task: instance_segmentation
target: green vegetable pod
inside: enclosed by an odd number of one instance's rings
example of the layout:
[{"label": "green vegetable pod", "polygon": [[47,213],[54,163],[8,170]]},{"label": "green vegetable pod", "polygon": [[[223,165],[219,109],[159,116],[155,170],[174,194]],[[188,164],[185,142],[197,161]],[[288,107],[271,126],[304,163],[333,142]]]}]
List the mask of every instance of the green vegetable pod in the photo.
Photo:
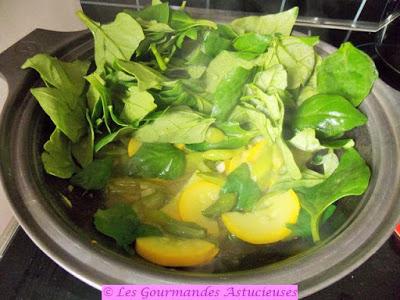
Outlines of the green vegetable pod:
[{"label": "green vegetable pod", "polygon": [[201,213],[205,216],[211,218],[216,218],[220,216],[221,214],[232,210],[235,206],[237,201],[237,197],[235,193],[226,193],[228,194],[223,194],[220,198],[205,210]]},{"label": "green vegetable pod", "polygon": [[166,214],[160,211],[156,210],[150,210],[145,213],[145,217],[147,221],[155,224],[160,226],[165,231],[169,233],[180,237],[191,238],[206,238],[206,230],[200,226],[194,223],[190,222],[185,222],[176,220],[170,217]]}]

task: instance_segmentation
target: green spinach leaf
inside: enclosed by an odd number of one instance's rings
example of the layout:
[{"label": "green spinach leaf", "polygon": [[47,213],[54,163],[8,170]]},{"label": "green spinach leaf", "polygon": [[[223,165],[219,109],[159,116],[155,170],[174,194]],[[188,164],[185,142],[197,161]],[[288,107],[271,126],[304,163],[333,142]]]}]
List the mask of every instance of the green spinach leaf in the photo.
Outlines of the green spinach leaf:
[{"label": "green spinach leaf", "polygon": [[135,128],[131,127],[127,126],[129,127],[124,127],[117,130],[102,137],[97,141],[96,142],[94,147],[95,151],[96,152],[100,151],[103,147],[110,143],[111,143],[124,136],[130,134],[134,132]]},{"label": "green spinach leaf", "polygon": [[184,153],[170,144],[156,144],[144,143],[133,157],[131,157],[126,166],[126,173],[130,176],[137,176],[147,178],[155,178],[170,179],[170,180],[178,178],[184,174],[186,162]]},{"label": "green spinach leaf", "polygon": [[322,57],[317,54],[315,56],[315,66],[313,71],[305,86],[300,88],[299,94],[297,96],[297,101],[296,99],[297,106],[300,106],[304,101],[313,96],[317,94],[318,94],[317,87],[317,71],[322,62]]},{"label": "green spinach leaf", "polygon": [[261,197],[262,193],[257,184],[251,177],[250,168],[245,162],[238,167],[231,173],[229,174],[225,183],[221,190],[221,194],[236,193],[237,195],[237,202],[235,208],[235,210],[247,212],[251,210],[257,201]]},{"label": "green spinach leaf", "polygon": [[39,88],[32,88],[31,92],[42,108],[50,118],[57,128],[65,134],[72,142],[76,143],[86,132],[87,124],[85,116],[85,104],[83,98],[72,93],[55,88],[49,87],[41,87]]},{"label": "green spinach leaf", "polygon": [[239,67],[247,69],[252,69],[255,63],[241,58],[240,58],[238,54],[234,52],[222,51],[211,61],[207,68],[205,75],[205,81],[206,91],[210,93],[214,93],[220,83],[224,80],[225,76]]},{"label": "green spinach leaf", "polygon": [[135,18],[139,18],[143,20],[150,21],[154,20],[160,23],[168,24],[170,12],[170,9],[168,3],[162,3],[160,4],[148,6],[138,11],[130,10],[126,10],[125,12],[130,14],[131,16]]},{"label": "green spinach leaf", "polygon": [[81,11],[76,14],[90,30],[93,33],[95,46],[95,60],[97,68],[99,72],[103,71],[106,64],[111,65],[113,64],[115,59],[129,60],[139,45],[139,44],[144,38],[144,34],[140,25],[136,20],[126,13],[122,12],[118,13],[114,21],[108,24],[102,25],[90,19]]},{"label": "green spinach leaf", "polygon": [[129,247],[138,237],[145,236],[161,235],[161,231],[157,228],[151,225],[145,224],[141,224],[137,215],[130,205],[123,203],[119,203],[107,209],[98,209],[94,216],[94,223],[97,230],[102,233],[112,238],[117,242],[118,246],[122,247],[129,252],[131,252]]},{"label": "green spinach leaf", "polygon": [[110,158],[106,158],[104,159],[95,159],[83,169],[76,173],[71,179],[71,183],[74,185],[79,186],[87,190],[99,190],[105,187],[109,178],[111,175],[113,160]]},{"label": "green spinach leaf", "polygon": [[137,86],[133,86],[128,89],[127,93],[127,97],[123,99],[124,105],[121,115],[121,119],[125,121],[129,124],[135,124],[143,119],[147,115],[151,112],[156,109],[157,105],[154,102],[154,98],[150,93],[146,91],[141,91]]},{"label": "green spinach leaf", "polygon": [[31,68],[35,69],[40,75],[42,79],[46,84],[47,86],[54,87],[58,89],[78,96],[81,95],[85,86],[85,82],[84,77],[88,70],[90,63],[86,61],[75,60],[74,62],[64,62],[47,54],[36,54],[36,55],[26,60],[26,62],[22,65],[21,69]]},{"label": "green spinach leaf", "polygon": [[240,127],[239,123],[235,122],[225,122],[217,125],[218,129],[222,130],[225,136],[221,141],[213,143],[207,142],[200,143],[194,144],[186,144],[186,148],[195,151],[205,151],[213,149],[234,149],[242,147],[248,145],[251,139],[257,135],[257,132],[249,130],[245,130]]},{"label": "green spinach leaf", "polygon": [[190,28],[195,27],[206,27],[216,29],[217,25],[213,22],[209,20],[203,19],[194,19],[187,14],[187,13],[182,10],[171,10],[170,26],[174,29],[178,31],[184,31]]},{"label": "green spinach leaf", "polygon": [[88,110],[86,113],[86,118],[88,125],[88,127],[86,135],[82,137],[78,143],[72,144],[72,149],[71,147],[72,154],[73,156],[82,167],[85,167],[92,162],[93,158],[94,150],[94,139],[95,137],[92,123],[89,114]]},{"label": "green spinach leaf", "polygon": [[267,34],[279,33],[283,35],[289,35],[291,32],[296,20],[298,13],[298,6],[291,9],[280,13],[268,15],[260,16],[250,16],[236,19],[230,23],[232,27],[239,35],[249,32],[257,33],[266,35]]},{"label": "green spinach leaf", "polygon": [[58,129],[55,129],[51,135],[49,140],[44,145],[44,151],[41,156],[45,171],[49,174],[57,177],[66,179],[71,177],[75,171],[76,167],[71,155],[71,144],[67,137]]},{"label": "green spinach leaf", "polygon": [[221,51],[229,49],[232,43],[231,40],[226,38],[222,37],[218,31],[208,31],[204,34],[203,39],[203,43],[201,47],[204,53],[210,57],[214,57],[218,55]]},{"label": "green spinach leaf", "polygon": [[337,136],[347,131],[364,124],[367,122],[367,117],[354,107],[351,103],[341,96],[335,95],[318,94],[306,100],[298,109],[294,123],[294,127],[299,130],[307,128],[314,128],[324,136],[329,137]]},{"label": "green spinach leaf", "polygon": [[[310,217],[309,212],[308,214],[306,210],[302,209],[301,208],[298,219],[296,224],[287,224],[286,226],[290,229],[292,233],[291,234],[292,237],[305,237],[303,238],[311,237],[312,234],[310,226]],[[324,212],[321,218],[321,224],[325,224],[328,220],[334,213],[336,210],[336,206],[334,205],[330,205]]]},{"label": "green spinach leaf", "polygon": [[138,88],[142,91],[147,90],[152,88],[159,89],[161,88],[161,84],[166,80],[160,73],[153,69],[143,64],[131,61],[116,60],[115,65],[116,68],[125,72],[135,77],[138,83]]},{"label": "green spinach leaf", "polygon": [[269,49],[264,58],[264,69],[276,64],[280,64],[284,66],[288,75],[288,89],[295,89],[305,84],[311,76],[315,66],[315,53],[313,47],[302,42],[299,38],[291,36],[276,37],[273,45]]},{"label": "green spinach leaf", "polygon": [[349,43],[348,42],[341,45],[341,47],[335,52],[324,58],[317,71],[318,93],[337,94],[342,96],[349,100],[354,106],[358,106],[368,95],[372,87],[374,82],[378,78],[378,73],[372,59],[366,54]]},{"label": "green spinach leaf", "polygon": [[210,118],[206,118],[186,107],[176,107],[178,108],[168,110],[157,118],[151,123],[144,125],[137,130],[135,134],[135,137],[142,142],[149,143],[202,143],[205,139],[206,133],[209,127],[216,119]]},{"label": "green spinach leaf", "polygon": [[308,152],[314,152],[325,148],[325,147],[321,145],[319,140],[316,138],[315,133],[315,129],[310,128],[306,128],[296,133],[294,137],[292,137],[289,141],[290,144],[300,150]]},{"label": "green spinach leaf", "polygon": [[272,41],[272,37],[269,35],[264,35],[256,33],[245,33],[245,34],[238,36],[233,42],[233,47],[238,51],[248,52],[253,53],[260,54],[265,52],[266,50],[270,45]]},{"label": "green spinach leaf", "polygon": [[241,67],[237,67],[237,68],[230,72],[226,74],[216,88],[214,95],[214,101],[212,109],[211,116],[216,118],[217,121],[223,121],[227,119],[234,108],[239,101],[240,97],[243,92],[243,86],[248,80],[251,74],[251,71]]},{"label": "green spinach leaf", "polygon": [[111,96],[110,92],[106,87],[106,83],[104,79],[96,72],[95,72],[85,77],[90,84],[88,95],[88,106],[92,113],[91,115],[93,121],[100,119],[105,125],[108,131],[111,132],[110,125],[110,119],[108,107],[111,103]]},{"label": "green spinach leaf", "polygon": [[360,155],[355,149],[352,148],[345,151],[340,160],[339,166],[337,168],[326,180],[319,184],[312,187],[297,188],[296,191],[300,198],[301,206],[310,214],[311,218],[310,225],[314,241],[319,241],[319,225],[320,219],[324,211],[331,205],[341,198],[352,195],[360,195],[365,192],[368,186],[370,175],[370,170]]},{"label": "green spinach leaf", "polygon": [[310,46],[314,46],[318,44],[320,40],[319,41],[319,36],[299,36],[298,38],[304,43]]},{"label": "green spinach leaf", "polygon": [[283,90],[287,88],[288,81],[287,77],[287,73],[283,66],[284,65],[276,64],[262,71],[258,72],[255,76],[254,80],[254,84],[264,92],[272,93],[278,90]]},{"label": "green spinach leaf", "polygon": [[198,91],[194,89],[192,84],[188,84],[188,82],[183,80],[172,81],[164,82],[162,90],[158,93],[156,99],[161,102],[165,105],[172,106],[179,106],[184,105],[189,107],[202,113],[208,114],[211,112],[212,104],[210,100],[205,98],[203,91]]}]

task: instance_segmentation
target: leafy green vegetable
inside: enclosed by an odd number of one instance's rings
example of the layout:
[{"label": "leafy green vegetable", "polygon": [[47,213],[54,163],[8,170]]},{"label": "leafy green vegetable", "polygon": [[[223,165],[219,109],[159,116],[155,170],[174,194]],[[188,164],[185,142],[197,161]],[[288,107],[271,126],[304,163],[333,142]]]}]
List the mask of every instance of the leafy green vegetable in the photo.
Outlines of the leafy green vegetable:
[{"label": "leafy green vegetable", "polygon": [[98,159],[94,160],[83,169],[76,173],[71,179],[71,183],[75,185],[79,186],[87,190],[99,190],[105,187],[109,178],[111,175],[113,160],[110,158],[103,159]]},{"label": "leafy green vegetable", "polygon": [[94,216],[94,223],[98,231],[114,239],[120,247],[122,247],[130,252],[128,246],[134,242],[136,238],[141,236],[156,235],[161,235],[161,232],[153,226],[145,224],[141,224],[137,215],[130,205],[122,203],[119,203],[105,210],[99,209]]},{"label": "leafy green vegetable", "polygon": [[322,62],[322,58],[318,55],[316,53],[315,58],[315,66],[313,72],[307,82],[305,86],[300,89],[300,92],[297,97],[297,105],[300,106],[304,101],[313,96],[317,94],[318,94],[317,87],[317,71]]},{"label": "leafy green vegetable", "polygon": [[120,138],[133,132],[134,130],[134,128],[130,127],[123,127],[112,133],[106,135],[101,138],[96,142],[94,147],[95,151],[96,152],[100,151],[102,148],[108,144],[113,142]]},{"label": "leafy green vegetable", "polygon": [[111,105],[111,93],[106,87],[106,83],[104,79],[96,72],[94,72],[84,78],[90,83],[90,87],[88,93],[88,105],[92,116],[92,120],[96,120],[98,118],[106,125],[108,132],[111,132],[110,126],[109,113],[108,106]]},{"label": "leafy green vegetable", "polygon": [[144,38],[143,30],[138,22],[125,12],[118,13],[114,21],[105,25],[101,25],[87,17],[84,13],[80,11],[77,14],[82,21],[91,31],[93,33],[95,46],[95,60],[97,68],[100,72],[103,70],[106,64],[111,65],[113,64],[115,59],[129,60],[139,45],[139,44]]},{"label": "leafy green vegetable", "polygon": [[82,167],[85,167],[92,162],[93,158],[94,150],[94,140],[95,136],[91,120],[89,114],[88,110],[86,113],[86,119],[89,126],[88,127],[86,135],[82,137],[78,143],[72,145],[71,151],[73,156]]},{"label": "leafy green vegetable", "polygon": [[281,132],[282,128],[284,113],[284,109],[283,104],[280,97],[278,93],[274,93],[271,95],[264,92],[254,84],[248,84],[246,91],[246,95],[240,99],[249,103],[255,107],[259,111],[266,115],[267,118],[271,121],[273,125],[278,131],[276,135],[279,136]]},{"label": "leafy green vegetable", "polygon": [[257,135],[257,133],[253,131],[244,130],[244,129],[240,127],[239,123],[231,122],[224,122],[226,123],[219,124],[218,128],[224,132],[224,138],[220,141],[213,143],[205,141],[206,142],[195,144],[188,144],[185,146],[189,149],[196,151],[205,151],[213,149],[234,149],[242,147],[248,145],[249,141]]},{"label": "leafy green vegetable", "polygon": [[236,19],[230,23],[234,31],[241,35],[245,33],[250,32],[261,34],[266,34],[279,33],[283,35],[289,35],[291,32],[296,20],[298,13],[298,9],[299,8],[295,7],[291,9],[284,12],[279,13],[270,15],[258,16],[250,16]]},{"label": "leafy green vegetable", "polygon": [[164,230],[169,233],[180,237],[191,238],[206,238],[206,230],[197,224],[192,222],[188,222],[180,221],[174,219],[161,211],[155,210],[151,210],[146,212],[145,211],[146,219],[150,222],[159,225]]},{"label": "leafy green vegetable", "polygon": [[303,151],[309,152],[313,152],[319,150],[324,149],[325,147],[321,145],[319,140],[316,138],[315,134],[315,130],[311,128],[306,128],[296,133],[294,137],[289,140],[289,143],[299,149]]},{"label": "leafy green vegetable", "polygon": [[131,61],[116,60],[115,65],[116,68],[134,76],[138,82],[138,88],[142,91],[149,89],[154,88],[160,89],[162,82],[166,80],[160,73],[153,69],[143,64],[138,63]]},{"label": "leafy green vegetable", "polygon": [[321,183],[312,187],[306,187],[295,189],[300,198],[301,206],[310,214],[311,218],[310,224],[314,241],[318,241],[320,239],[319,234],[319,222],[323,213],[331,204],[344,197],[352,195],[362,195],[368,186],[370,175],[370,171],[365,162],[356,150],[352,148],[345,151],[340,160],[339,166],[337,168],[330,177]]},{"label": "leafy green vegetable", "polygon": [[299,37],[298,37],[302,42],[310,46],[314,46],[318,44],[319,42],[319,37],[317,36],[301,36]]},{"label": "leafy green vegetable", "polygon": [[220,216],[220,215],[224,213],[232,210],[235,206],[237,201],[237,197],[235,193],[227,193],[220,196],[219,199],[206,209],[202,212],[203,215],[210,218],[216,218]]},{"label": "leafy green vegetable", "polygon": [[77,60],[73,62],[64,62],[57,59],[46,54],[38,54],[33,57],[26,60],[22,67],[23,69],[32,68],[39,72],[42,79],[48,87],[46,88],[35,88],[30,90],[43,109],[49,116],[58,129],[60,129],[69,139],[75,143],[79,140],[86,130],[85,109],[85,104],[81,95],[85,86],[85,81],[83,77],[86,73],[89,67],[89,62]]},{"label": "leafy green vegetable", "polygon": [[267,35],[263,35],[256,33],[248,33],[241,35],[236,38],[233,43],[233,47],[238,51],[248,52],[253,53],[259,54],[264,53],[271,43],[272,39],[271,36]]},{"label": "leafy green vegetable", "polygon": [[41,156],[45,170],[48,174],[62,178],[70,178],[75,171],[76,167],[71,155],[71,143],[59,129],[55,129],[51,135],[49,140],[44,145],[44,151]]},{"label": "leafy green vegetable", "polygon": [[254,84],[259,88],[265,92],[273,93],[277,90],[283,90],[287,88],[287,73],[283,66],[284,65],[276,64],[268,68],[263,71],[258,72],[255,76],[254,80]]},{"label": "leafy green vegetable", "polygon": [[135,134],[135,137],[142,142],[149,143],[200,143],[204,141],[206,133],[210,125],[214,122],[214,118],[206,118],[186,107],[177,107],[177,108],[169,110],[154,120],[154,122],[144,125],[137,130]]},{"label": "leafy green vegetable", "polygon": [[128,89],[127,96],[123,101],[124,103],[124,107],[121,114],[121,119],[125,121],[129,124],[134,124],[139,121],[140,121],[158,106],[154,102],[154,98],[150,93],[146,91],[141,91],[137,86],[133,86]]},{"label": "leafy green vegetable", "polygon": [[310,77],[315,67],[315,54],[312,46],[310,46],[302,42],[299,38],[291,36],[283,36],[275,39],[264,58],[264,69],[276,64],[280,64],[284,66],[288,75],[288,88],[293,89],[297,88],[305,84]]},{"label": "leafy green vegetable", "polygon": [[323,146],[328,147],[334,149],[341,149],[339,148],[348,149],[354,147],[355,143],[354,144],[354,140],[350,139],[339,139],[341,140],[324,141],[322,144]]},{"label": "leafy green vegetable", "polygon": [[206,91],[210,93],[214,93],[219,85],[225,78],[225,76],[236,69],[236,68],[241,67],[249,70],[253,68],[254,64],[253,62],[243,59],[238,55],[234,52],[222,51],[211,61],[207,68],[205,75],[205,79]]},{"label": "leafy green vegetable", "polygon": [[133,157],[132,156],[126,165],[126,171],[127,175],[149,178],[176,179],[184,174],[186,161],[184,153],[170,144],[150,144],[144,143]]},{"label": "leafy green vegetable", "polygon": [[41,87],[39,88],[32,88],[31,92],[46,113],[59,130],[63,132],[72,142],[76,143],[85,134],[87,126],[85,115],[84,99],[72,93],[55,88],[47,87]]},{"label": "leafy green vegetable", "polygon": [[194,27],[206,27],[216,29],[217,25],[213,22],[209,20],[201,19],[194,19],[187,14],[187,13],[182,10],[171,10],[171,13],[170,26],[174,29],[178,31],[184,31]]},{"label": "leafy green vegetable", "polygon": [[[312,234],[310,226],[310,215],[303,209],[301,209],[296,224],[287,224],[287,227],[292,231],[291,236],[302,237],[311,237]],[[325,224],[328,220],[334,213],[336,210],[336,206],[334,205],[330,205],[324,212],[321,218],[321,224]]]},{"label": "leafy green vegetable", "polygon": [[160,23],[168,24],[170,12],[170,9],[168,3],[162,3],[160,4],[148,6],[141,10],[137,11],[130,10],[129,13],[131,16],[140,18],[140,19],[148,21],[154,20]]},{"label": "leafy green vegetable", "polygon": [[47,86],[54,87],[58,89],[78,96],[82,94],[85,84],[84,76],[85,76],[88,70],[90,63],[86,61],[75,60],[74,62],[65,62],[46,54],[36,54],[36,55],[26,60],[26,62],[22,65],[21,69],[31,68],[35,69],[40,75],[42,79],[46,84]]},{"label": "leafy green vegetable", "polygon": [[175,81],[165,82],[163,85],[163,89],[157,95],[157,99],[162,104],[170,106],[175,106],[186,105],[193,109],[197,110],[203,113],[209,113],[211,110],[211,105],[210,101],[204,98],[202,94],[195,90],[189,85],[187,81],[179,80]]},{"label": "leafy green vegetable", "polygon": [[243,68],[239,67],[225,75],[219,84],[216,88],[214,95],[214,102],[212,110],[211,116],[215,117],[217,121],[223,121],[227,119],[234,108],[239,101],[239,99],[243,91],[243,86],[247,81],[252,71]]},{"label": "leafy green vegetable", "polygon": [[219,32],[211,31],[207,31],[204,35],[203,40],[204,38],[204,42],[202,45],[203,50],[205,54],[211,57],[214,57],[220,53],[221,51],[229,49],[232,43],[230,39],[222,37]]},{"label": "leafy green vegetable", "polygon": [[354,106],[358,106],[369,93],[375,80],[377,79],[378,75],[375,65],[371,58],[366,54],[360,50],[354,47],[351,43],[348,42],[341,45],[339,49],[324,59],[317,71],[317,75],[318,89],[319,93],[334,94],[341,95],[350,101]]},{"label": "leafy green vegetable", "polygon": [[294,126],[296,129],[301,130],[307,128],[313,128],[322,134],[327,137],[332,137],[340,135],[347,131],[364,124],[367,122],[367,118],[348,101],[343,97],[336,95],[330,95],[320,94],[312,97],[307,100],[299,107],[295,117]]},{"label": "leafy green vegetable", "polygon": [[331,175],[336,169],[339,164],[339,162],[338,158],[331,148],[325,154],[319,155],[314,156],[313,161],[312,159],[311,164],[318,166],[323,166],[324,174],[327,177]]},{"label": "leafy green vegetable", "polygon": [[250,169],[248,164],[244,163],[237,167],[234,171],[228,175],[226,182],[222,188],[221,191],[222,194],[235,193],[237,194],[237,202],[235,208],[235,210],[248,212],[252,209],[254,205],[261,196],[262,194],[257,184],[251,177]]},{"label": "leafy green vegetable", "polygon": [[290,178],[284,178],[284,180],[280,180],[279,182],[274,184],[269,190],[269,192],[282,191],[286,191],[290,189],[296,189],[306,187],[311,187],[316,185],[324,181],[327,177],[322,174],[309,169],[306,169],[301,173],[301,177],[296,179]]}]

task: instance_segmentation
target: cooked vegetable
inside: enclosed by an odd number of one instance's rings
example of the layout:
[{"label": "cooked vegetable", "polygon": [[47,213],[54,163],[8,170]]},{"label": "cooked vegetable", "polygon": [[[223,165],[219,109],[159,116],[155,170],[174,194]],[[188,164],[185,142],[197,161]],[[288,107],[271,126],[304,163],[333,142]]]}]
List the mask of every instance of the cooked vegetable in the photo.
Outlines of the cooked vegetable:
[{"label": "cooked vegetable", "polygon": [[[95,196],[105,201],[94,215],[94,225],[99,232],[114,239],[117,244],[129,252],[135,247],[139,255],[156,264],[174,267],[195,266],[211,262],[220,251],[227,256],[232,255],[226,240],[240,240],[244,243],[266,244],[307,239],[317,242],[325,237],[325,228],[319,234],[319,226],[337,220],[336,202],[347,196],[360,195],[367,189],[370,176],[369,167],[354,147],[356,142],[345,135],[350,131],[367,123],[367,117],[356,108],[369,93],[377,76],[374,64],[366,54],[347,43],[328,56],[320,57],[314,48],[319,42],[319,37],[298,37],[290,35],[298,13],[298,7],[274,15],[241,17],[228,24],[218,24],[209,20],[192,18],[182,8],[174,9],[158,1],[140,11],[119,12],[111,23],[100,24],[79,11],[78,16],[94,35],[94,71],[88,75],[89,61],[64,62],[46,54],[38,54],[26,61],[22,67],[36,69],[46,86],[33,88],[31,92],[55,126],[41,156],[44,168],[48,174],[68,180],[81,191],[96,190]],[[245,250],[239,247],[233,262],[246,255]]]},{"label": "cooked vegetable", "polygon": [[215,202],[202,212],[204,216],[211,218],[215,218],[219,217],[222,213],[231,211],[235,206],[237,201],[237,197],[235,193],[225,193],[220,196],[216,202]]},{"label": "cooked vegetable", "polygon": [[178,206],[179,214],[182,220],[196,223],[207,229],[207,232],[211,235],[217,236],[219,232],[218,225],[216,221],[204,216],[201,212],[214,203],[218,198],[221,187],[217,184],[207,181],[195,175],[183,189],[179,197]]},{"label": "cooked vegetable", "polygon": [[313,238],[317,242],[320,238],[318,229],[319,227],[319,221],[324,211],[332,204],[343,197],[353,195],[360,195],[365,191],[368,186],[370,175],[370,171],[364,160],[361,157],[355,149],[352,148],[345,151],[336,170],[324,181],[312,187],[300,187],[296,189],[300,197],[301,206],[311,215],[311,226]]},{"label": "cooked vegetable", "polygon": [[105,158],[103,159],[97,159],[93,161],[86,167],[75,174],[71,179],[71,183],[75,185],[79,186],[87,190],[96,190],[101,189],[105,187],[111,175],[113,159],[109,158]]},{"label": "cooked vegetable", "polygon": [[372,60],[368,55],[354,47],[351,43],[348,42],[341,45],[341,47],[335,52],[322,61],[317,73],[318,89],[318,93],[341,95],[351,102],[354,106],[358,106],[368,95],[374,82],[378,78],[378,73]]},{"label": "cooked vegetable", "polygon": [[137,253],[149,261],[159,265],[173,267],[185,267],[205,264],[209,262],[218,254],[219,250],[217,246],[207,241],[199,239],[181,239],[166,237],[145,237],[136,239],[136,249]]},{"label": "cooked vegetable", "polygon": [[136,213],[129,205],[120,203],[108,209],[103,210],[99,209],[94,216],[94,223],[97,230],[106,235],[113,238],[119,246],[126,248],[138,237],[147,236],[161,235],[161,231],[153,226],[145,224],[141,224]]},{"label": "cooked vegetable", "polygon": [[310,128],[315,129],[325,137],[332,137],[339,136],[346,132],[367,122],[367,117],[351,105],[351,103],[341,96],[318,94],[307,99],[298,109],[294,123],[295,128],[299,130]]},{"label": "cooked vegetable", "polygon": [[154,210],[150,210],[145,213],[145,218],[151,223],[159,225],[167,232],[174,235],[181,237],[192,238],[206,238],[206,230],[197,224],[198,223],[180,221],[176,220],[171,217],[160,211]]},{"label": "cooked vegetable", "polygon": [[244,213],[236,212],[229,212],[222,214],[222,220],[229,231],[240,239],[253,244],[267,244],[276,242],[282,240],[290,235],[291,231],[287,228],[287,224],[295,224],[299,215],[300,207],[300,203],[296,194],[292,189],[283,193],[269,195],[265,195],[259,202],[256,208],[249,212]]},{"label": "cooked vegetable", "polygon": [[185,167],[185,157],[182,151],[181,151],[170,144],[159,144],[143,143],[138,150],[127,162],[125,166],[127,175],[132,176],[136,176],[146,178],[155,178],[174,179],[183,175]]},{"label": "cooked vegetable", "polygon": [[256,182],[252,180],[249,167],[245,162],[233,170],[234,171],[228,175],[227,180],[223,187],[221,191],[223,194],[232,193],[237,193],[237,202],[234,210],[243,211],[250,211],[253,207],[262,194]]}]

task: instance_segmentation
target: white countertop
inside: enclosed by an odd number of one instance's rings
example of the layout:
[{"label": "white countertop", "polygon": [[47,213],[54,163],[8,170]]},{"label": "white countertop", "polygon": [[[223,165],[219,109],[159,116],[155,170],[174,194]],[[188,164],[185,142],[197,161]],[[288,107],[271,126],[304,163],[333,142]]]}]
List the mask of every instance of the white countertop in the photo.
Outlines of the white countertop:
[{"label": "white countertop", "polygon": [[[81,9],[79,0],[36,0],[32,1],[20,0],[0,0],[0,53],[29,33],[36,28],[40,28],[61,31],[75,31],[84,29],[84,27],[75,15],[76,11]],[[14,218],[3,189],[0,184],[0,258],[18,225]],[[8,93],[7,83],[0,77],[0,111],[3,106]]]}]

